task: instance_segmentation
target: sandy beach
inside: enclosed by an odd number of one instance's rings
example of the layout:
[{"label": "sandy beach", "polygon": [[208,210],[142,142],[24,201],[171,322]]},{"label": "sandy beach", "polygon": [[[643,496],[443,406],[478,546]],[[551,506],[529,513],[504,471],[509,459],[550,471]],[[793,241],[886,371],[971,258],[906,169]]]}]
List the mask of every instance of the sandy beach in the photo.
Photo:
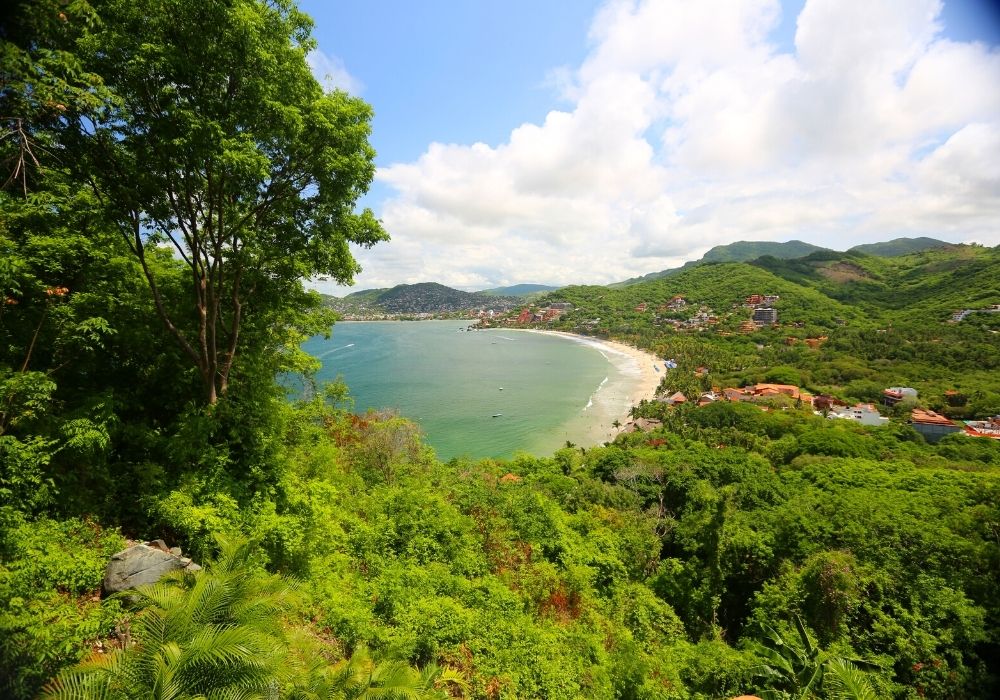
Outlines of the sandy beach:
[{"label": "sandy beach", "polygon": [[651,353],[618,342],[565,332],[533,329],[504,329],[558,336],[591,347],[602,354],[618,371],[595,389],[587,406],[563,426],[559,442],[567,440],[584,447],[596,445],[612,440],[619,431],[613,424],[616,420],[625,423],[631,407],[643,399],[652,400],[664,375],[663,361]]}]

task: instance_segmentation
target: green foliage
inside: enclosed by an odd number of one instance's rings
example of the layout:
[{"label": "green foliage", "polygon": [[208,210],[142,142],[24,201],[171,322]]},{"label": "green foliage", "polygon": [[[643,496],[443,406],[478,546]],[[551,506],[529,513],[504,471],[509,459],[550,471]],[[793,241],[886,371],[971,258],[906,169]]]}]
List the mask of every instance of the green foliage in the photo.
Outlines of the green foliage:
[{"label": "green foliage", "polygon": [[120,607],[116,602],[101,605],[99,593],[107,558],[124,547],[124,539],[116,533],[102,530],[94,523],[75,520],[28,519],[10,507],[0,507],[0,695],[16,699],[33,698],[40,685],[67,664],[75,662],[83,655],[85,646],[108,634],[120,615]]}]

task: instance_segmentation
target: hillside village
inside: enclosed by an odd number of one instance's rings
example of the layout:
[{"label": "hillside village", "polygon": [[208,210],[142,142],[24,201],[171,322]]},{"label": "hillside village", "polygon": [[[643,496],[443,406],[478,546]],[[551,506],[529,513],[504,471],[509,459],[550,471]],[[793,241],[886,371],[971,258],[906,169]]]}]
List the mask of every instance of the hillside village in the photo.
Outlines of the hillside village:
[{"label": "hillside village", "polygon": [[[886,304],[937,303],[938,295],[920,291],[908,296],[878,298],[864,287],[857,288],[878,302],[878,310],[842,300],[845,281],[832,285],[822,274],[825,269],[841,270],[841,263],[824,252],[799,260],[752,263],[705,264],[659,279],[611,290],[595,287],[572,287],[558,290],[507,314],[481,319],[480,327],[548,328],[628,341],[657,353],[664,363],[656,368],[663,376],[656,400],[638,408],[625,430],[653,430],[663,423],[663,411],[718,402],[743,402],[768,410],[800,408],[829,418],[877,428],[893,421],[907,425],[931,443],[953,433],[997,439],[1000,405],[995,381],[980,382],[978,370],[967,370],[950,379],[927,380],[927,376],[860,368],[851,372],[883,377],[888,381],[880,387],[831,381],[813,381],[811,387],[768,378],[768,365],[789,365],[790,377],[806,373],[803,369],[836,366],[846,338],[864,338],[867,344],[900,346],[900,353],[918,337],[931,349],[948,327],[958,332],[976,318],[987,323],[1000,308],[1000,304],[984,303],[955,312],[941,309],[929,323],[925,315],[901,316]],[[937,252],[924,252],[890,262],[912,279],[917,271],[930,263],[959,275],[966,261],[997,256],[994,251],[955,247]],[[884,262],[857,255],[851,261],[851,270],[883,269]],[[913,387],[889,384],[894,380],[914,381]]]}]

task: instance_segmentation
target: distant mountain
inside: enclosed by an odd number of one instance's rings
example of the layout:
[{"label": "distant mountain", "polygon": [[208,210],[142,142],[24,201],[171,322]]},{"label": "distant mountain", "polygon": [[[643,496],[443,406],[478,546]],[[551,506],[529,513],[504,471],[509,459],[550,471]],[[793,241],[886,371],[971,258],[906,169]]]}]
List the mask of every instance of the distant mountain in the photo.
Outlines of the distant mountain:
[{"label": "distant mountain", "polygon": [[513,296],[522,297],[556,290],[558,287],[548,285],[536,284],[516,284],[518,285],[481,290],[478,294],[486,294],[494,296]]},{"label": "distant mountain", "polygon": [[353,293],[342,298],[325,296],[324,302],[345,315],[365,315],[437,313],[459,312],[482,308],[489,308],[497,310],[509,310],[521,304],[522,300],[515,297],[494,295],[479,292],[473,293],[458,290],[436,283],[421,283],[409,285],[400,285],[387,289],[365,290]]},{"label": "distant mountain", "polygon": [[747,262],[766,255],[780,259],[792,259],[802,257],[811,253],[829,250],[824,248],[796,240],[784,242],[758,241],[738,241],[731,244],[716,246],[704,254],[702,258],[696,261],[690,261],[679,267],[652,273],[609,285],[614,288],[632,285],[674,275],[699,265],[710,262]]},{"label": "distant mountain", "polygon": [[955,244],[926,237],[900,238],[885,242],[858,245],[850,249],[850,251],[883,257],[896,257],[933,249],[954,248]]},{"label": "distant mountain", "polygon": [[818,251],[830,250],[797,240],[792,240],[785,242],[755,241],[738,241],[731,244],[716,246],[705,253],[701,259],[702,262],[747,262],[766,255],[780,259],[792,259],[802,257]]}]

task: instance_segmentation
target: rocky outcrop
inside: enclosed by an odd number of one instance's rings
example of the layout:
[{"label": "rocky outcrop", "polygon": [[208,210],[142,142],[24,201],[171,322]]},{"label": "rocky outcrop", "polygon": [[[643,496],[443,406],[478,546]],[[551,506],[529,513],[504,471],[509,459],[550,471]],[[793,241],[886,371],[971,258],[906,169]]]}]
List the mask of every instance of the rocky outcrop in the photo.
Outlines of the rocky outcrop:
[{"label": "rocky outcrop", "polygon": [[179,548],[168,548],[162,540],[154,540],[149,542],[136,544],[112,556],[107,566],[102,588],[104,596],[157,582],[162,576],[172,571],[182,570],[195,571],[201,568],[189,558],[183,556]]}]

